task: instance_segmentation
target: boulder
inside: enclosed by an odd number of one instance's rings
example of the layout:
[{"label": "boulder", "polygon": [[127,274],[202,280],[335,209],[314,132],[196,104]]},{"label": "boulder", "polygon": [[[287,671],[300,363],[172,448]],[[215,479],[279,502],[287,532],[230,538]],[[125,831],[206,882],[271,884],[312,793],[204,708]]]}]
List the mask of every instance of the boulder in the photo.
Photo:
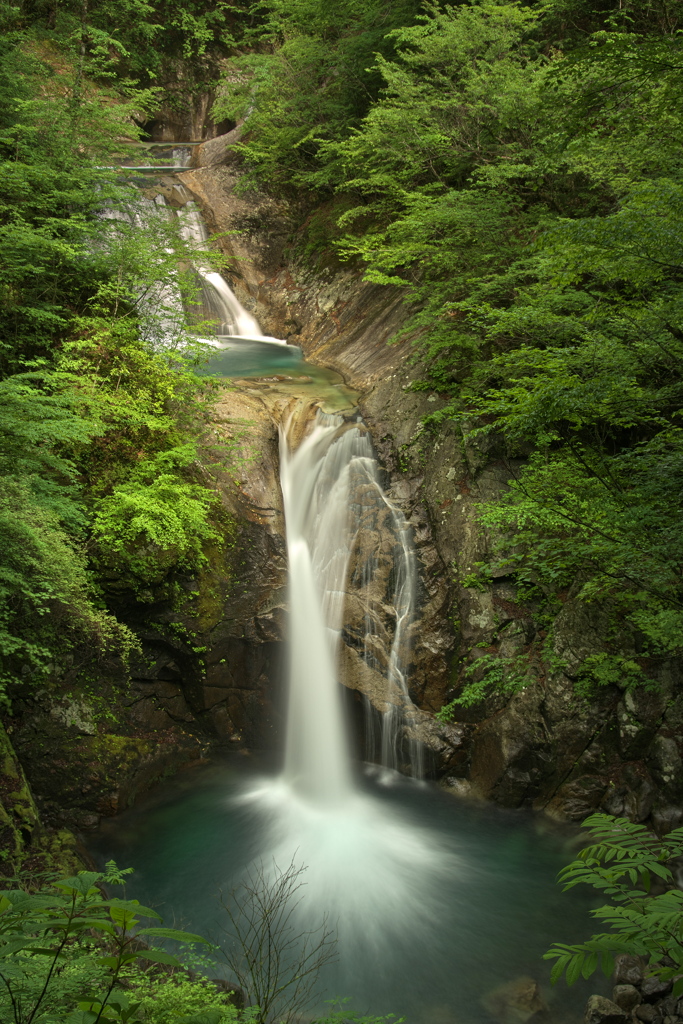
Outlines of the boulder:
[{"label": "boulder", "polygon": [[622,954],[615,957],[615,969],[613,977],[615,985],[624,985],[639,986],[644,977],[644,967],[642,959],[637,956],[633,956]]},{"label": "boulder", "polygon": [[631,984],[619,984],[614,987],[612,995],[612,1000],[622,1009],[627,1012],[632,1010],[642,1002],[642,998],[637,988]]},{"label": "boulder", "polygon": [[522,976],[500,986],[488,994],[482,999],[482,1003],[487,1011],[501,1024],[524,1024],[538,1014],[544,1013],[548,1008],[540,993],[539,987],[536,981],[528,976]]},{"label": "boulder", "polygon": [[584,1018],[585,1024],[627,1024],[632,1016],[611,1000],[599,995],[594,995],[589,998],[586,1006]]},{"label": "boulder", "polygon": [[645,978],[640,987],[644,1002],[654,1003],[660,1000],[671,992],[673,985],[672,981],[665,981],[656,976],[649,976]]}]

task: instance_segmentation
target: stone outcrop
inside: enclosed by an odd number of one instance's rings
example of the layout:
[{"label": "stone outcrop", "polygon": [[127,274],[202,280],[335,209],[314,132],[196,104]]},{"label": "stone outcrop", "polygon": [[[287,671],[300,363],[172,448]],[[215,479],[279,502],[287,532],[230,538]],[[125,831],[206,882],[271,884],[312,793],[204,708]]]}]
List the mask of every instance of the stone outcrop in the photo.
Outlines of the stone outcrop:
[{"label": "stone outcrop", "polygon": [[[616,959],[613,981],[612,999],[597,995],[590,996],[586,1006],[584,1020],[585,1024],[660,1024],[680,1024],[683,1019],[683,999],[673,994],[673,982],[662,980],[652,972],[645,958],[620,954]],[[670,968],[676,965],[669,959],[666,965]]]}]

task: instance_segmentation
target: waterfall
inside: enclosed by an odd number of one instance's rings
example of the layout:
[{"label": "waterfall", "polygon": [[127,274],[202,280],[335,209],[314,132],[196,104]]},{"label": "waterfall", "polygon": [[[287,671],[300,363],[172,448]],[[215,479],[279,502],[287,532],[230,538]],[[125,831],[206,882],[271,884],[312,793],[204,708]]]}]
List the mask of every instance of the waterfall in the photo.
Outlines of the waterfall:
[{"label": "waterfall", "polygon": [[[202,280],[204,305],[211,319],[217,320],[216,337],[199,339],[220,348],[228,347],[227,339],[231,337],[233,346],[241,340],[287,346],[286,340],[263,335],[259,323],[242,306],[222,276],[213,270],[199,257],[192,262]],[[145,331],[153,345],[162,348],[175,347],[186,330],[186,315],[175,272],[169,281],[150,288],[140,301]],[[172,210],[163,195],[157,194],[154,199],[139,195],[135,204],[125,210],[110,208],[104,210],[102,214],[107,219],[124,221],[147,232],[153,229],[155,217],[173,218]],[[195,246],[199,253],[208,251],[208,234],[196,203],[192,200],[185,201],[190,192],[182,185],[175,185],[184,205],[178,214],[181,238]],[[117,165],[116,169],[131,171],[170,171],[186,169],[190,162],[190,149],[186,146],[171,144],[174,163],[171,167]]]},{"label": "waterfall", "polygon": [[189,147],[180,146],[178,147],[173,147],[172,151],[172,155],[175,165],[180,168],[185,168],[189,166],[191,159],[191,152]]},{"label": "waterfall", "polygon": [[[348,570],[352,551],[358,551],[361,570],[353,592],[363,606],[363,636],[359,637],[363,660],[385,678],[381,732],[381,762],[387,769],[398,769],[403,709],[412,707],[405,678],[410,626],[414,617],[415,563],[407,522],[382,489],[369,435],[359,424],[345,423],[342,417],[318,413],[312,429],[294,452],[287,443],[288,424],[281,429],[280,456],[289,561],[291,623],[289,699],[284,776],[292,787],[327,800],[340,800],[350,791],[350,771],[337,668],[339,644],[344,620]],[[380,661],[376,634],[383,626],[379,617],[392,620],[384,630],[389,650],[383,666]],[[421,776],[421,744],[410,739],[411,774]],[[368,736],[374,735],[374,722],[369,723]]]},{"label": "waterfall", "polygon": [[[416,564],[410,529],[403,514],[388,498],[381,485],[378,466],[368,432],[362,432],[358,441],[363,455],[357,459],[357,480],[351,508],[355,531],[351,544],[363,553],[359,589],[364,611],[363,657],[366,664],[376,668],[386,679],[384,708],[382,712],[379,762],[388,769],[397,770],[400,764],[401,730],[405,712],[413,707],[407,684],[407,662],[415,611]],[[381,664],[377,642],[377,623],[386,612],[393,621],[393,632],[387,664]],[[421,779],[423,772],[423,746],[411,733],[407,740],[410,775]],[[366,728],[369,758],[374,759],[374,725],[369,701]]]},{"label": "waterfall", "polygon": [[[259,324],[241,305],[222,276],[205,265],[199,259],[193,264],[205,283],[204,296],[206,304],[219,321],[217,333],[224,347],[226,337],[239,338],[286,346],[286,341],[262,334]],[[188,241],[194,242],[199,250],[207,248],[208,235],[199,211],[194,201],[189,201],[185,205],[181,214],[181,235]]]},{"label": "waterfall", "polygon": [[[364,785],[353,778],[339,679],[338,650],[343,629],[355,546],[366,539],[368,517],[374,521],[373,537],[383,536],[374,571],[368,558],[369,582],[390,553],[393,569],[384,564],[385,581],[391,580],[395,593],[384,613],[394,621],[394,637],[385,658],[391,702],[399,704],[399,712],[386,711],[384,743],[391,766],[396,763],[394,744],[403,700],[410,704],[405,683],[405,652],[408,628],[413,617],[413,564],[407,524],[382,491],[369,437],[362,424],[319,412],[297,448],[288,442],[294,423],[285,422],[280,431],[281,475],[289,561],[290,671],[284,768],[277,780],[265,779],[241,799],[264,817],[265,837],[257,863],[265,877],[274,880],[289,863],[305,869],[306,896],[290,912],[302,936],[314,933],[323,913],[336,929],[341,976],[352,977],[367,972],[368,964],[377,962],[390,940],[395,951],[416,941],[426,947],[441,916],[440,892],[446,878],[459,867],[456,859],[438,837],[364,791]],[[369,637],[363,639],[369,652],[373,648]],[[369,609],[370,620],[378,609]]]},{"label": "waterfall", "polygon": [[344,522],[348,509],[349,477],[347,453],[349,432],[336,437],[342,417],[320,415],[312,431],[293,453],[287,444],[286,427],[281,430],[281,478],[285,513],[289,564],[290,642],[290,679],[284,776],[293,789],[329,803],[344,800],[351,790],[350,763],[336,669],[336,647],[343,609],[343,590],[348,560]]}]

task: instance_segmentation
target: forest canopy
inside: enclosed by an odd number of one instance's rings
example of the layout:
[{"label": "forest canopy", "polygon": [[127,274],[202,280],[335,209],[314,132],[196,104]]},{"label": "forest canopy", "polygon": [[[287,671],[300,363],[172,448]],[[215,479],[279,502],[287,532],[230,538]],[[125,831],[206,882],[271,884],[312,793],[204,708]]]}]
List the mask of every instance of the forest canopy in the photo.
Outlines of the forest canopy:
[{"label": "forest canopy", "polygon": [[[0,8],[0,300],[0,694],[13,683],[40,685],[74,654],[125,657],[137,640],[111,610],[111,586],[144,601],[174,598],[178,578],[202,565],[204,542],[219,538],[212,524],[217,502],[196,458],[211,394],[193,373],[192,345],[179,301],[168,303],[169,288],[190,295],[181,271],[188,253],[173,222],[153,202],[142,203],[138,190],[111,170],[124,146],[137,141],[146,112],[159,103],[159,94],[133,83],[135,38],[121,30],[153,12],[147,5],[121,3]],[[148,235],[136,227],[143,214],[151,223]],[[153,38],[153,25],[139,26],[144,38]]]}]

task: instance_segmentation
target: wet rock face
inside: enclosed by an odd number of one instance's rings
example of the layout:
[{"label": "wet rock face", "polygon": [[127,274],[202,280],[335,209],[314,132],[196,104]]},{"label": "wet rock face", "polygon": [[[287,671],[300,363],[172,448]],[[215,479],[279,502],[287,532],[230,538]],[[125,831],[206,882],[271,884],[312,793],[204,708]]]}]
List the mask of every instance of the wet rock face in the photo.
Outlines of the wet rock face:
[{"label": "wet rock face", "polygon": [[216,92],[212,89],[201,88],[201,84],[187,78],[188,70],[177,64],[174,70],[173,80],[165,82],[167,90],[172,90],[174,94],[174,102],[165,102],[143,126],[150,140],[156,142],[188,142],[211,139],[233,127],[235,122],[228,124],[224,122],[216,123],[211,116],[211,109],[216,99]]}]

